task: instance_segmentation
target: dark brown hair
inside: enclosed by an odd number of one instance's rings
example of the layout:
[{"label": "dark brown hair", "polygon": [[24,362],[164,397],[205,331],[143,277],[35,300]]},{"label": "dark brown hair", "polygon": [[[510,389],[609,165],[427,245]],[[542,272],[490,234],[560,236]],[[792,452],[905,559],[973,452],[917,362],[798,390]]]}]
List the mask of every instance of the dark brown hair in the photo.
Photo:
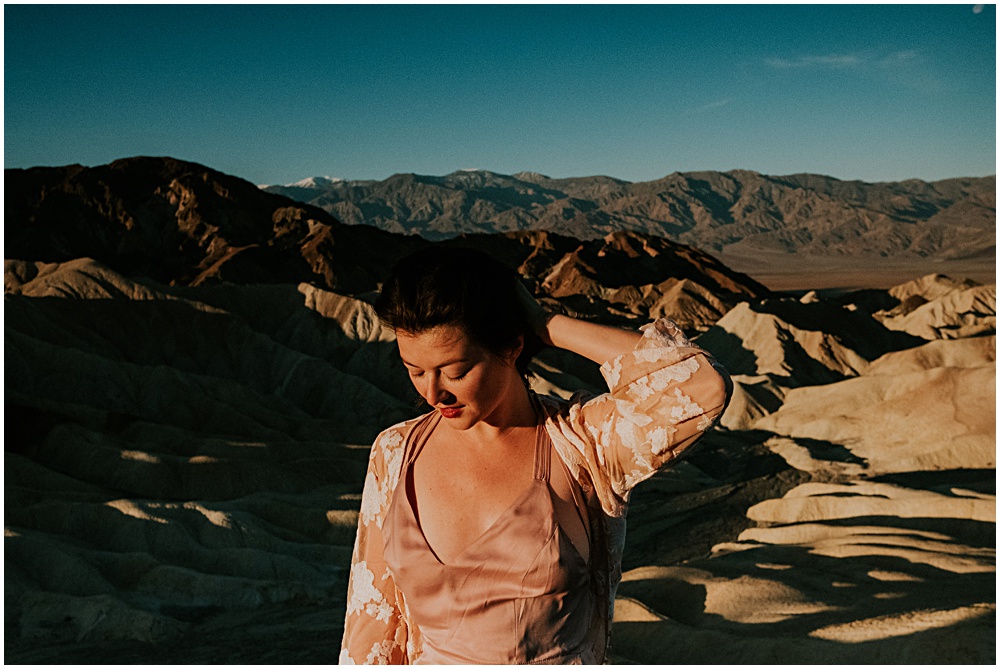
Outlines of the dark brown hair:
[{"label": "dark brown hair", "polygon": [[519,335],[524,337],[522,350],[515,363],[518,372],[526,379],[530,360],[542,347],[542,342],[528,325],[524,309],[517,297],[518,273],[482,251],[466,248],[431,246],[403,258],[394,266],[373,307],[382,323],[396,330],[416,335],[441,325],[459,326],[471,340],[496,355],[501,355],[516,346]]}]

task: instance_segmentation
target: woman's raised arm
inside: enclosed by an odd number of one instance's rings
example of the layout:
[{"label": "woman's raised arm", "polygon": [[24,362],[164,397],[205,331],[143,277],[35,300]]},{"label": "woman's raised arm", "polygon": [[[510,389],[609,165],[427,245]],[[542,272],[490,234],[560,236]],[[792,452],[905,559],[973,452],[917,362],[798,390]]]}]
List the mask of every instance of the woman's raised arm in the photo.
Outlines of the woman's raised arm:
[{"label": "woman's raised arm", "polygon": [[528,323],[546,345],[569,350],[600,364],[632,350],[642,337],[641,333],[597,324],[550,312],[540,305],[522,284],[518,284],[518,295],[527,315]]},{"label": "woman's raised arm", "polygon": [[614,516],[623,513],[631,488],[680,456],[717,422],[732,395],[732,383],[726,371],[706,352],[691,342],[671,319],[660,319],[636,333],[548,313],[525,290],[522,299],[531,325],[545,343],[567,349],[601,364],[601,371],[608,383],[609,393],[588,399],[576,396],[567,410],[552,418],[549,430],[556,444],[572,462],[588,470],[606,512]]}]

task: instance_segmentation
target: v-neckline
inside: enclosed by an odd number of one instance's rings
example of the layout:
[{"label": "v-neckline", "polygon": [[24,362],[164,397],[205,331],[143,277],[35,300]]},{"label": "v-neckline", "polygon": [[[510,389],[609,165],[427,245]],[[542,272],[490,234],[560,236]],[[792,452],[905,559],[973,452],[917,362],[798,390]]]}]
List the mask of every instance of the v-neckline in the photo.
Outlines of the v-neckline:
[{"label": "v-neckline", "polygon": [[500,524],[504,520],[511,515],[512,510],[520,505],[531,495],[538,484],[545,482],[533,477],[522,493],[475,539],[447,562],[441,558],[426,537],[414,505],[414,500],[410,499],[409,493],[406,496],[414,522],[419,534],[429,553],[442,567],[449,568],[458,566],[459,560],[489,536]]},{"label": "v-neckline", "polygon": [[541,456],[540,450],[543,446],[540,431],[544,429],[540,418],[536,425],[532,477],[520,495],[506,507],[488,527],[469,544],[453,556],[449,562],[445,562],[427,539],[417,510],[415,497],[416,493],[413,477],[413,464],[417,456],[441,420],[440,414],[431,417],[431,423],[420,433],[416,435],[419,440],[409,444],[411,450],[404,462],[404,471],[403,490],[409,510],[421,539],[436,562],[443,567],[454,567],[459,560],[492,533],[499,524],[510,515],[512,510],[520,506],[533,491],[539,483],[548,484],[545,480],[539,477],[539,460]]}]

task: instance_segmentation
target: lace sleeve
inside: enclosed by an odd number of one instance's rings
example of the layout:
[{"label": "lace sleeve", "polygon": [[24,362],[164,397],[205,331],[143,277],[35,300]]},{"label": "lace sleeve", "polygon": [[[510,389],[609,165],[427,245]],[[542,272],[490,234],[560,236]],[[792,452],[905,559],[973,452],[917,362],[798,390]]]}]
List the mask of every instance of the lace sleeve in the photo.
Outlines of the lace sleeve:
[{"label": "lace sleeve", "polygon": [[406,664],[407,627],[401,599],[398,595],[392,576],[384,560],[382,526],[399,474],[399,460],[402,456],[402,435],[393,427],[381,434],[373,446],[362,498],[357,537],[353,553],[349,583],[344,635],[339,660],[341,664]]},{"label": "lace sleeve", "polygon": [[575,395],[567,407],[549,421],[548,428],[554,442],[571,466],[586,468],[604,509],[609,515],[618,516],[624,513],[630,490],[662,467],[675,460],[718,421],[732,393],[732,383],[726,371],[706,352],[689,341],[674,321],[664,318],[642,328],[643,336],[632,351],[607,362],[600,368],[610,392],[589,399]]}]

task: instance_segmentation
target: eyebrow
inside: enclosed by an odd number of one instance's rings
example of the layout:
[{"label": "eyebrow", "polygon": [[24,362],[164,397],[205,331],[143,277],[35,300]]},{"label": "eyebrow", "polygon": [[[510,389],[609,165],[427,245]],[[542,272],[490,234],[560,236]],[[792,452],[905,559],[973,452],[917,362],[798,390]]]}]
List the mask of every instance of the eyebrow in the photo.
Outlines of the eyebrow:
[{"label": "eyebrow", "polygon": [[[461,358],[451,361],[447,362],[436,367],[439,369],[453,365],[463,363],[469,362],[469,360],[465,358]],[[418,367],[418,366],[408,362],[406,360],[401,358],[404,364],[409,367]]]}]

